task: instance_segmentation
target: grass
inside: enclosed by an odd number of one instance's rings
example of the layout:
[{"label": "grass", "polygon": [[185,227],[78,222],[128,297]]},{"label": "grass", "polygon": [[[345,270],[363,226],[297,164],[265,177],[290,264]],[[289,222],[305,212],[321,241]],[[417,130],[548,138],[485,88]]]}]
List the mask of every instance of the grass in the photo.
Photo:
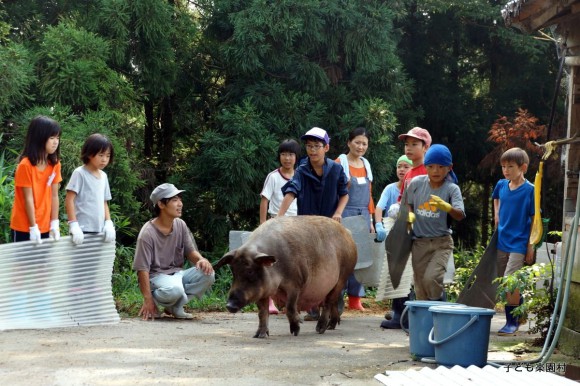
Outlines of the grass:
[{"label": "grass", "polygon": [[[142,306],[143,300],[139,287],[136,273],[132,270],[119,273],[114,273],[112,277],[113,294],[118,312],[125,317],[136,317]],[[216,274],[216,281],[210,290],[200,299],[192,299],[185,307],[201,311],[226,311],[225,307],[227,295],[231,281],[231,274],[229,270],[224,270]]]}]

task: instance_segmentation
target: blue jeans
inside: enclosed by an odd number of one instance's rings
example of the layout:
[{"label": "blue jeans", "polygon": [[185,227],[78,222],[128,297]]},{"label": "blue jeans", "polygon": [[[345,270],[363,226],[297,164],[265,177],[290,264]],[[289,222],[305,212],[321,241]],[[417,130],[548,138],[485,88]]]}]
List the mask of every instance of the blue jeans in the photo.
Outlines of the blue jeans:
[{"label": "blue jeans", "polygon": [[178,308],[183,306],[194,297],[201,298],[206,291],[215,282],[215,274],[206,275],[201,271],[194,267],[185,270],[179,271],[171,275],[164,274],[160,274],[150,279],[150,283],[153,297],[157,305],[165,307],[173,307]]}]

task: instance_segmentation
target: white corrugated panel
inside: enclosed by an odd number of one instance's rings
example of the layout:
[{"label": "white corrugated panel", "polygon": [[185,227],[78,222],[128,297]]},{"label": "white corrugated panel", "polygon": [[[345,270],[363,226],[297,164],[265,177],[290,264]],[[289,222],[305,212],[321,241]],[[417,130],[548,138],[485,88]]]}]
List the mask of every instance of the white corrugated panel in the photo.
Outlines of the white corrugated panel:
[{"label": "white corrugated panel", "polygon": [[491,385],[495,386],[534,385],[578,386],[578,383],[552,372],[539,371],[537,366],[532,366],[532,371],[528,371],[523,364],[517,371],[514,367],[496,367],[488,365],[482,368],[475,366],[470,366],[466,368],[459,366],[448,367],[440,366],[434,369],[426,367],[419,370],[391,371],[375,375],[375,379],[384,385],[393,386],[408,386],[427,385],[431,386],[472,385]]},{"label": "white corrugated panel", "polygon": [[83,244],[77,247],[72,243],[69,236],[63,237],[58,241],[45,240],[39,245],[29,242],[8,243],[0,245],[0,330],[15,329],[36,329],[118,323],[120,319],[113,300],[111,278],[115,254],[115,243],[103,243],[103,235],[85,235]]}]

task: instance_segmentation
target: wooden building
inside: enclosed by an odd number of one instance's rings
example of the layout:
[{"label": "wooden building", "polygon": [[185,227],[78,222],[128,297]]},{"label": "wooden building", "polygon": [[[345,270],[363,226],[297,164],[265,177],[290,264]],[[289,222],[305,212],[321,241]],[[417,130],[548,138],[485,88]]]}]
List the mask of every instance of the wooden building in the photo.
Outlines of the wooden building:
[{"label": "wooden building", "polygon": [[[568,119],[567,126],[567,138],[580,137],[580,0],[512,0],[503,8],[502,13],[506,25],[515,27],[525,33],[529,33],[545,28],[550,28],[565,44],[565,63],[569,76],[567,80],[569,92],[567,98]],[[580,240],[576,244],[575,262],[573,268],[571,288],[564,325],[558,344],[559,349],[568,355],[580,358]],[[580,140],[565,145],[563,154],[565,158],[565,181],[563,203],[563,222],[562,227],[564,232],[562,254],[566,249],[570,232],[579,232],[578,227],[571,229],[572,223],[576,209],[580,168]]]}]

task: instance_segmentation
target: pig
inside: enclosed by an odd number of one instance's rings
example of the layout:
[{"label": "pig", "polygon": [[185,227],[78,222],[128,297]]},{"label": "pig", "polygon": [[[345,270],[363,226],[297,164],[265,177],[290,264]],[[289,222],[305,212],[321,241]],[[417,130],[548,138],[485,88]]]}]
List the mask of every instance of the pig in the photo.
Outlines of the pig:
[{"label": "pig", "polygon": [[258,307],[259,326],[253,338],[266,338],[269,334],[268,322],[269,318],[268,302],[270,297],[280,303],[285,303],[287,316],[290,326],[290,333],[297,337],[300,330],[300,312],[322,304],[322,308],[316,327],[317,333],[322,334],[328,329],[335,329],[340,320],[338,309],[338,300],[349,276],[354,270],[357,260],[357,248],[349,230],[338,222],[329,218],[320,216],[301,215],[276,217],[265,222],[256,229],[242,246],[225,254],[214,266],[214,271],[227,264],[232,268],[233,280],[226,306],[231,313],[235,313],[250,303],[256,303]]}]

